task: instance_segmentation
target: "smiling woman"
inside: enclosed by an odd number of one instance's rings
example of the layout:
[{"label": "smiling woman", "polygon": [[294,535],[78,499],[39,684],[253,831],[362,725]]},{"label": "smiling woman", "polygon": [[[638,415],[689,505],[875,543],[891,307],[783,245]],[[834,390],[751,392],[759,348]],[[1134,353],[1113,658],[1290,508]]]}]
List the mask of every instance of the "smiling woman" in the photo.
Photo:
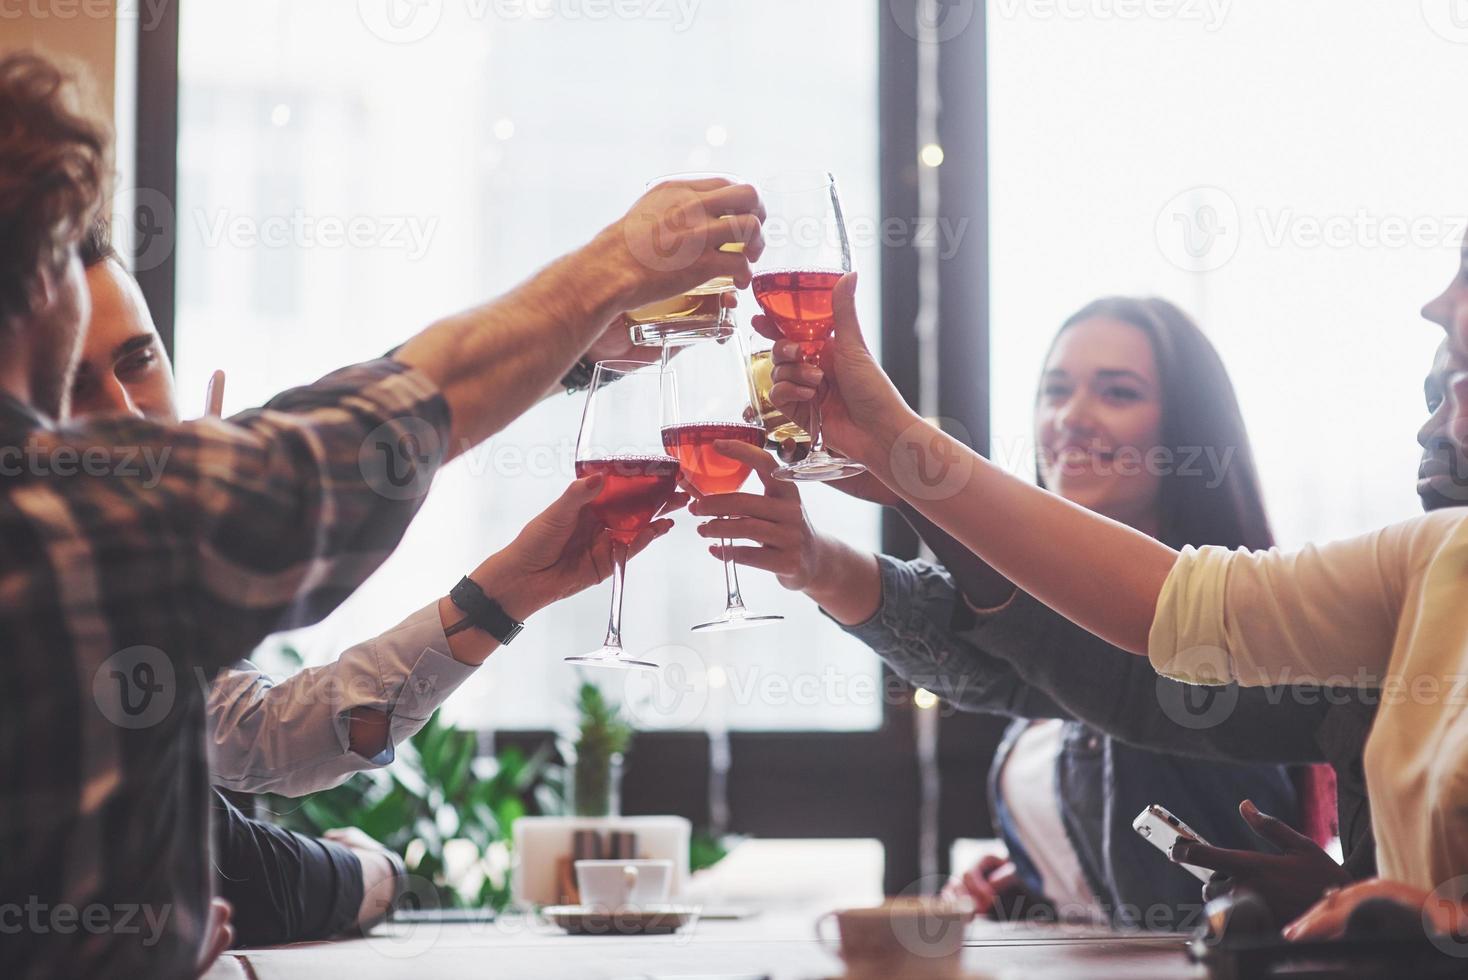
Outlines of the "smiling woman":
[{"label": "smiling woman", "polygon": [[1175,547],[1197,542],[1219,543],[1227,547],[1267,548],[1273,541],[1252,453],[1234,387],[1212,343],[1182,311],[1166,300],[1114,297],[1094,301],[1065,320],[1050,350],[1034,412],[1040,484],[1092,510],[1135,527]]}]

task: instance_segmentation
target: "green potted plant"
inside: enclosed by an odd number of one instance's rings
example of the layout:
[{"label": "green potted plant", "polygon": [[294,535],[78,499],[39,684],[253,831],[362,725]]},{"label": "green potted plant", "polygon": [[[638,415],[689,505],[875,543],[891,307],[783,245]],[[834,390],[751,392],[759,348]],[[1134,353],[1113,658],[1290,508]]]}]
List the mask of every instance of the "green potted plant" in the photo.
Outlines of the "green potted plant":
[{"label": "green potted plant", "polygon": [[623,760],[635,730],[622,717],[618,707],[608,702],[600,688],[592,682],[582,682],[576,704],[579,716],[578,729],[572,750],[562,749],[573,774],[571,798],[574,813],[579,816],[616,816],[620,808],[620,779]]}]

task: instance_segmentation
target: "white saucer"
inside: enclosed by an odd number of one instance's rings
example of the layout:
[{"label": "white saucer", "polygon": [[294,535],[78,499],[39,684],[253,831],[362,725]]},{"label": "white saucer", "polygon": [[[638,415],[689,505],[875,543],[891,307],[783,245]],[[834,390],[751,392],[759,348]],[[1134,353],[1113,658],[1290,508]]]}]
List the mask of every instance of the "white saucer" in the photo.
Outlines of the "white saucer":
[{"label": "white saucer", "polygon": [[669,905],[651,905],[617,910],[594,909],[583,906],[551,906],[541,910],[545,918],[573,935],[656,935],[673,933],[698,917],[696,910],[685,906]]}]

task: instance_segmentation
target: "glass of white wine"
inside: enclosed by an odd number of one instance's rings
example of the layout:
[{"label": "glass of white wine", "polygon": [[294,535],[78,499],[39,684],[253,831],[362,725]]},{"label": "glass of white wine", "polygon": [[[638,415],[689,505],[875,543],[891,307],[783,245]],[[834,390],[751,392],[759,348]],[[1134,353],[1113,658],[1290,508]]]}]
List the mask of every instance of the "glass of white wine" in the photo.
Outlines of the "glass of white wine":
[{"label": "glass of white wine", "polygon": [[[655,302],[624,314],[632,342],[638,346],[667,347],[732,336],[736,328],[733,311],[725,302],[725,296],[737,290],[733,278],[725,276],[712,279],[681,295]],[[691,172],[665,175],[649,181],[646,187],[650,189],[667,182],[721,179],[738,182],[739,178],[731,174],[712,172]],[[726,251],[743,251],[743,242],[733,242],[721,247]]]}]

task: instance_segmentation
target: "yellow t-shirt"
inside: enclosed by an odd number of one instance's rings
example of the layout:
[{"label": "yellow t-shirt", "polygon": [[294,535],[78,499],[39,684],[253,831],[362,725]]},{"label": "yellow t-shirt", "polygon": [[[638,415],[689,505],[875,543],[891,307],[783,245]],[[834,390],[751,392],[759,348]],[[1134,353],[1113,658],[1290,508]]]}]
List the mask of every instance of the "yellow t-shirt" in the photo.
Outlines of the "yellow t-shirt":
[{"label": "yellow t-shirt", "polygon": [[1149,658],[1159,673],[1187,682],[1217,685],[1234,680],[1247,686],[1307,683],[1380,689],[1380,708],[1363,756],[1381,875],[1431,890],[1468,873],[1468,589],[1468,513],[1455,509],[1429,514],[1361,536],[1291,553],[1234,551],[1213,547],[1185,549],[1163,586],[1149,637]]}]

